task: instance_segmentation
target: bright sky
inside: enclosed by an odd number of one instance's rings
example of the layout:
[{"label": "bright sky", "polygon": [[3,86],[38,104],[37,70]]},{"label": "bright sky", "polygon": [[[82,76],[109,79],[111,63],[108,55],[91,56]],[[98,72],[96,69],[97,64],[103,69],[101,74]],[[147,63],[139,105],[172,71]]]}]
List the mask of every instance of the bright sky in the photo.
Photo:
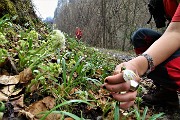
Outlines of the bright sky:
[{"label": "bright sky", "polygon": [[57,6],[58,0],[32,0],[32,1],[36,7],[35,10],[36,10],[36,14],[40,17],[44,19],[47,17],[54,17],[54,12]]}]

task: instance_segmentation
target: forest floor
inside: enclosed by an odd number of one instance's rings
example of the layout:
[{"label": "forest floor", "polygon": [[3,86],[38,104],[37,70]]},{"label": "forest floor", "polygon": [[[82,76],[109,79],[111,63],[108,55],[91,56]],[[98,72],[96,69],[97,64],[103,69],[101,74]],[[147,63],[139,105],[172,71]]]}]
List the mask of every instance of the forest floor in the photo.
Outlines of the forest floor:
[{"label": "forest floor", "polygon": [[[180,105],[179,108],[175,108],[164,106],[155,106],[151,105],[153,106],[148,106],[149,108],[150,113],[156,114],[159,113],[165,113],[165,114],[161,120],[180,120]],[[120,60],[124,61],[124,62],[129,60],[135,57],[136,55],[132,52],[122,52],[114,50],[102,49],[100,49],[98,50],[107,54],[112,55],[112,57],[114,57],[119,60],[122,61]],[[146,92],[148,91],[148,87],[149,89],[152,84],[153,84],[152,81],[152,80],[147,79],[149,80],[144,80],[142,84],[147,90]],[[180,93],[178,93],[179,101],[179,106],[180,104]],[[147,85],[150,84],[151,84],[151,85]],[[143,105],[142,107],[144,107]]]}]

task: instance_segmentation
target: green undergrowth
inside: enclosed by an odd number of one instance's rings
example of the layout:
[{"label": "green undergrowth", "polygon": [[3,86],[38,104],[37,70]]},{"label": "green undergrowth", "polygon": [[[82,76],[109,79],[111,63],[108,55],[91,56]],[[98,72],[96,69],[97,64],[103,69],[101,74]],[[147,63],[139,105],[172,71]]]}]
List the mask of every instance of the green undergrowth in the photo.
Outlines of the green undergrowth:
[{"label": "green undergrowth", "polygon": [[108,96],[108,92],[99,87],[104,83],[104,78],[112,74],[114,69],[117,64],[122,62],[107,54],[101,52],[97,49],[86,45],[80,41],[78,41],[74,38],[69,37],[66,33],[62,33],[62,36],[53,37],[57,34],[53,31],[45,28],[39,32],[34,28],[26,29],[18,25],[12,23],[10,18],[5,17],[0,19],[0,56],[1,58],[0,63],[0,67],[7,70],[13,74],[13,70],[7,68],[3,65],[7,58],[10,57],[14,63],[15,70],[19,72],[23,71],[24,69],[29,68],[32,70],[34,78],[26,85],[24,94],[25,96],[24,101],[27,106],[47,96],[55,98],[56,102],[56,106],[52,110],[44,112],[44,117],[41,119],[45,119],[48,114],[53,113],[60,114],[62,115],[61,119],[64,119],[67,115],[75,119],[93,119],[92,117],[96,118],[100,116],[109,120],[113,119],[113,111],[114,101]]}]

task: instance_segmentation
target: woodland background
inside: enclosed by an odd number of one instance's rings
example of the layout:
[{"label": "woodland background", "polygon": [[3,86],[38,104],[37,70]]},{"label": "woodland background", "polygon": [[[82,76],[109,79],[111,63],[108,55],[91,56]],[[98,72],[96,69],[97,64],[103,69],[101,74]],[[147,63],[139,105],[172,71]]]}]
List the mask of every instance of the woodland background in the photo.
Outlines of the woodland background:
[{"label": "woodland background", "polygon": [[[54,28],[57,28],[66,33],[72,37],[76,36],[75,35],[75,30],[77,26],[82,30],[83,34],[81,41],[91,46],[96,47],[102,48],[113,49],[124,51],[128,51],[132,49],[132,45],[130,43],[130,38],[134,31],[142,27],[156,29],[153,20],[147,25],[147,21],[151,18],[147,7],[148,5],[148,0],[58,0],[58,4],[54,14],[54,18],[46,18],[45,22],[51,22],[49,23],[54,24]],[[11,0],[0,0],[0,17],[8,13],[13,16],[18,15],[18,17],[15,22],[21,25],[28,27],[34,26],[38,24],[39,27],[41,27],[39,19],[35,13],[36,6],[32,5],[30,0],[17,0],[19,1]]]},{"label": "woodland background", "polygon": [[125,51],[129,51],[132,47],[130,43],[130,38],[133,32],[139,28],[144,27],[156,29],[152,20],[148,26],[147,21],[149,20],[150,16],[147,6],[148,4],[148,0],[59,0],[57,8],[55,12],[54,22],[57,28],[67,33],[73,37],[75,33],[75,28],[78,27],[83,31],[82,41],[92,46],[103,48],[114,49]]}]

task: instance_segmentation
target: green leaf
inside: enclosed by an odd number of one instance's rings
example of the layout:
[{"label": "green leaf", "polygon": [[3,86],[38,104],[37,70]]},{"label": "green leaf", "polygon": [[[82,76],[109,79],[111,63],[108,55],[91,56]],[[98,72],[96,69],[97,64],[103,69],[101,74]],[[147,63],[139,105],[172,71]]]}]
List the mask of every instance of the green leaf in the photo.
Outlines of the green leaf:
[{"label": "green leaf", "polygon": [[91,81],[98,86],[101,86],[102,84],[99,80],[86,77],[85,78],[86,80]]},{"label": "green leaf", "polygon": [[68,80],[68,85],[69,85],[72,79],[73,75],[73,74],[77,68],[80,63],[82,59],[85,59],[83,57],[81,58],[77,61],[70,74],[69,81]]},{"label": "green leaf", "polygon": [[63,106],[66,105],[73,103],[85,103],[89,105],[93,105],[89,103],[89,102],[81,100],[69,100],[71,101],[66,101],[60,104],[53,108],[44,115],[40,120],[45,120],[45,119],[50,113],[54,111],[58,108]]},{"label": "green leaf", "polygon": [[119,109],[120,102],[116,102],[115,105],[114,118],[114,120],[119,120],[120,116],[119,110],[120,108]]},{"label": "green leaf", "polygon": [[58,113],[66,115],[71,117],[72,118],[76,120],[80,120],[83,119],[79,117],[74,114],[68,112],[62,111],[54,111],[51,113]]},{"label": "green leaf", "polygon": [[146,106],[143,113],[142,120],[145,120],[146,119],[146,115],[148,110],[148,107]]},{"label": "green leaf", "polygon": [[163,113],[158,113],[160,114],[156,114],[152,116],[149,120],[157,120],[155,119],[160,118],[165,114]]},{"label": "green leaf", "polygon": [[140,114],[138,110],[136,108],[135,110],[136,120],[140,120]]},{"label": "green leaf", "polygon": [[66,88],[67,85],[66,80],[67,82],[66,75],[66,65],[65,60],[66,59],[62,58],[62,64],[63,76],[63,83],[65,86]]}]

